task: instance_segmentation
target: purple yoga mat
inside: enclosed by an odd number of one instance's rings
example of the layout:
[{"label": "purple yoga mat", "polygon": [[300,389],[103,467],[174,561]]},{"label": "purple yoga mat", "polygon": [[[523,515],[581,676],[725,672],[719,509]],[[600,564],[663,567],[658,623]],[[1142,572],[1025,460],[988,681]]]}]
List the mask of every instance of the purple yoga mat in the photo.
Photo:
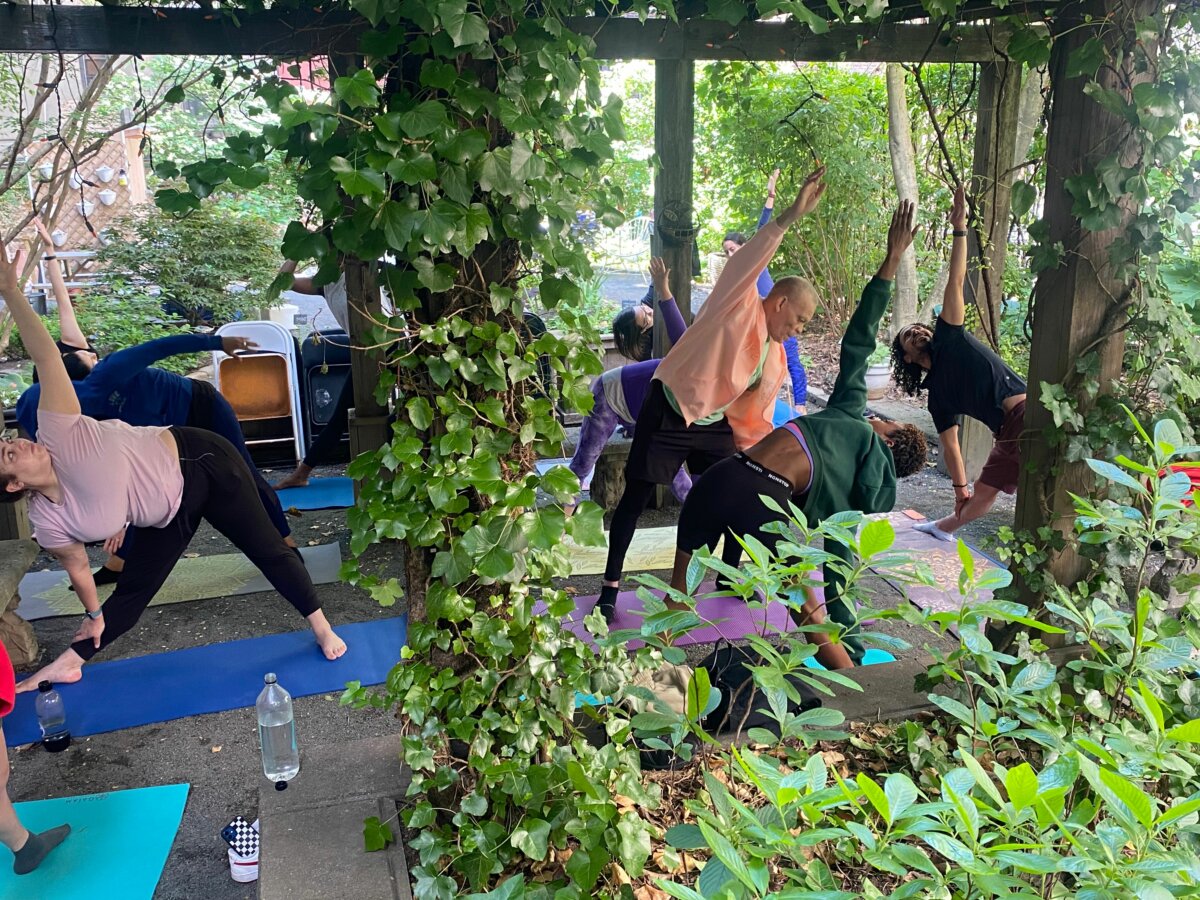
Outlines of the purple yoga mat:
[{"label": "purple yoga mat", "polygon": [[[698,591],[697,613],[707,623],[677,637],[675,643],[682,646],[714,642],[721,639],[740,640],[751,634],[769,636],[794,629],[786,606],[774,601],[764,609],[760,606],[751,609],[740,597],[726,596],[704,596],[716,592],[713,582],[704,582]],[[624,591],[619,594],[614,618],[610,625],[611,630],[640,629],[643,620],[641,616],[642,602],[635,591]],[[591,644],[591,637],[583,623],[584,617],[592,611],[598,599],[597,594],[576,597],[576,610],[562,620],[563,626]],[[818,583],[813,587],[819,599],[823,599],[823,588]],[[642,646],[641,641],[630,641],[630,647]],[[661,592],[653,591],[656,596],[662,596]]]}]

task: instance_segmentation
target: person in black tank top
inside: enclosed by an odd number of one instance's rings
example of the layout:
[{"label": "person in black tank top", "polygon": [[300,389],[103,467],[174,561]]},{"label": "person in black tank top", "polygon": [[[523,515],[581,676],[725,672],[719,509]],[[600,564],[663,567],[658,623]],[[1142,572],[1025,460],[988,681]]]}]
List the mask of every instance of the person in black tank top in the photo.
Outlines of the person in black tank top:
[{"label": "person in black tank top", "polygon": [[[919,530],[950,542],[956,529],[988,512],[1000,492],[1015,493],[1020,470],[1020,441],[1024,428],[1026,383],[991,350],[964,329],[965,309],[963,289],[967,259],[966,203],[962,187],[956,189],[952,211],[953,245],[943,308],[933,329],[921,323],[907,325],[898,332],[892,347],[893,374],[898,385],[911,397],[928,390],[928,405],[952,481],[955,497],[954,512],[936,521],[915,526]],[[959,445],[959,416],[969,416],[983,422],[995,435],[996,443],[972,490]]]}]

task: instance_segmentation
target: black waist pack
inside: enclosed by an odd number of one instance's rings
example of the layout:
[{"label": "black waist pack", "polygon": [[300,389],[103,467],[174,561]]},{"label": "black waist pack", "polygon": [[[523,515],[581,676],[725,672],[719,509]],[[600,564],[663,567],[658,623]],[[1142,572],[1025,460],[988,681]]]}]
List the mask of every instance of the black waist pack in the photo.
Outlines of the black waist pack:
[{"label": "black waist pack", "polygon": [[[709,734],[720,735],[729,732],[745,733],[753,728],[762,728],[779,737],[779,723],[763,710],[768,708],[768,700],[765,692],[754,683],[752,667],[760,667],[768,664],[756,649],[746,646],[735,646],[727,642],[718,642],[713,651],[696,666],[707,669],[712,687],[720,691],[720,703],[699,723]],[[822,705],[821,698],[795,675],[785,676],[802,700],[798,705],[790,696],[787,701],[789,713],[797,714]]]}]

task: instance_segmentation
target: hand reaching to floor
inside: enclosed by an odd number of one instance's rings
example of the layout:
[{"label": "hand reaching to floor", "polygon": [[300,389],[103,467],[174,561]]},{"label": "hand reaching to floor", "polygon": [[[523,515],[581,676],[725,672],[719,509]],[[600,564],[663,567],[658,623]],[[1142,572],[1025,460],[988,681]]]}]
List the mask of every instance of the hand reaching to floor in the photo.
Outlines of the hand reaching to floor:
[{"label": "hand reaching to floor", "polygon": [[954,508],[956,517],[960,516],[964,507],[973,498],[973,493],[969,486],[954,487],[955,499],[955,504]]},{"label": "hand reaching to floor", "polygon": [[656,300],[660,301],[672,297],[669,285],[669,278],[670,270],[666,267],[665,262],[661,257],[653,257],[650,262],[649,271]]},{"label": "hand reaching to floor", "polygon": [[72,640],[74,642],[85,640],[92,640],[97,649],[100,647],[101,639],[105,626],[103,614],[99,618],[95,619],[85,616]]}]

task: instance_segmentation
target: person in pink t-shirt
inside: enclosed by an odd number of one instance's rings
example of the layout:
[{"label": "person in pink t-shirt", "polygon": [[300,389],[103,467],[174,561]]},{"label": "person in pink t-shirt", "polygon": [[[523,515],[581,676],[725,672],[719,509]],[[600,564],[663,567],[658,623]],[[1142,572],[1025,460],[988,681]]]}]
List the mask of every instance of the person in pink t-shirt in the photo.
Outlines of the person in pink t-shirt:
[{"label": "person in pink t-shirt", "polygon": [[[87,613],[69,650],[16,687],[18,692],[35,689],[41,681],[68,683],[80,680],[84,663],[134,625],[182,555],[203,518],[208,521],[250,559],[293,607],[306,617],[325,656],[333,661],[347,650],[321,610],[317,592],[298,553],[287,546],[267,514],[246,463],[225,437],[191,427],[134,427],[117,420],[97,421],[81,414],[79,400],[53,339],[19,287],[17,272],[0,243],[0,293],[42,378],[38,410],[39,443],[22,440],[0,442],[0,502],[29,497],[30,518],[38,542],[61,562]],[[136,538],[121,579],[107,601],[100,606],[84,543],[103,540],[110,553],[120,542],[128,525],[135,529]]]}]

